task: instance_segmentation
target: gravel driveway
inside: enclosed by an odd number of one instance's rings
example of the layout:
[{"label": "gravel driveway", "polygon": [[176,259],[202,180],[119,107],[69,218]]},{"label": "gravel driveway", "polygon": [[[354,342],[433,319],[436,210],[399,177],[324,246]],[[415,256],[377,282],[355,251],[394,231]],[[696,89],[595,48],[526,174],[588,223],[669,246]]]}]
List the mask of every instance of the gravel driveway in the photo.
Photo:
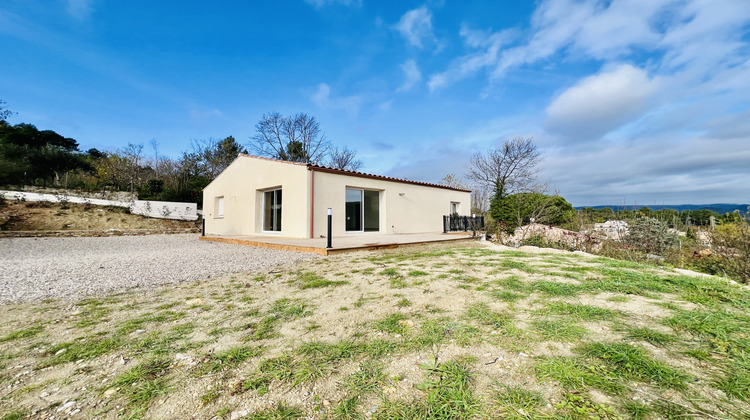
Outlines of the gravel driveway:
[{"label": "gravel driveway", "polygon": [[0,238],[0,303],[33,301],[48,298],[77,298],[85,295],[113,291],[119,291],[138,286],[147,286],[201,279],[228,273],[260,270],[279,264],[318,257],[312,254],[258,248],[199,240],[199,236],[194,234],[103,237],[43,238]]}]

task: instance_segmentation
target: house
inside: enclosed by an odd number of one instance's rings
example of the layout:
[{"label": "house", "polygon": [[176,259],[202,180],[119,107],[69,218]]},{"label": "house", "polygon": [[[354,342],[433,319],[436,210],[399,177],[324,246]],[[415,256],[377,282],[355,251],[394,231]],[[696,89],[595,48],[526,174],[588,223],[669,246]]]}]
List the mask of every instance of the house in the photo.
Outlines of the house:
[{"label": "house", "polygon": [[602,235],[606,239],[621,240],[627,235],[628,231],[628,223],[624,221],[620,220],[608,220],[603,223],[594,223],[594,231]]},{"label": "house", "polygon": [[312,164],[284,161],[241,154],[203,190],[203,207],[206,235],[222,236],[235,235],[275,235],[292,238],[318,238],[327,234],[327,222],[328,208],[332,213],[332,236],[378,233],[389,234],[443,232],[442,216],[450,214],[468,215],[470,211],[470,191],[446,186],[338,169]]}]

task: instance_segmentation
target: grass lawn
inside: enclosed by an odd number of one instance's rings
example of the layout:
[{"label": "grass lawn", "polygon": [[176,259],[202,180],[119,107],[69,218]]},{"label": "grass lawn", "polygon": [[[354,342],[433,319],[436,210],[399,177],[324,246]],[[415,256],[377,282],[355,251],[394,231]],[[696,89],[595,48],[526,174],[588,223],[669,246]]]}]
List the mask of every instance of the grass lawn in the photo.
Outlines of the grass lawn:
[{"label": "grass lawn", "polygon": [[0,306],[0,419],[67,417],[95,418],[398,419],[513,418],[605,419],[750,418],[750,291],[718,277],[681,275],[669,270],[582,254],[540,249],[514,249],[468,242],[339,255],[258,272],[67,302],[57,300]]}]

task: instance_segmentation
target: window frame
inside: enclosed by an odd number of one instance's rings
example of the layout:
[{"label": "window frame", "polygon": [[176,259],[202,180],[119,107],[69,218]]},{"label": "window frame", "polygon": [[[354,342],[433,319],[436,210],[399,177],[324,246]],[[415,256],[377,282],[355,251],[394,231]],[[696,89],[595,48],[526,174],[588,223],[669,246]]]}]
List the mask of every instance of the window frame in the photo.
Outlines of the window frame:
[{"label": "window frame", "polygon": [[[261,233],[280,234],[282,231],[283,198],[282,189],[283,188],[279,187],[261,191],[263,198],[262,202],[261,221]],[[273,230],[276,224],[273,220],[270,223],[272,230],[266,230],[267,204],[267,193],[272,193],[274,203],[271,204],[271,213],[272,218],[275,217],[276,212],[275,211],[278,205],[278,230]],[[278,203],[276,202],[278,197]]]}]

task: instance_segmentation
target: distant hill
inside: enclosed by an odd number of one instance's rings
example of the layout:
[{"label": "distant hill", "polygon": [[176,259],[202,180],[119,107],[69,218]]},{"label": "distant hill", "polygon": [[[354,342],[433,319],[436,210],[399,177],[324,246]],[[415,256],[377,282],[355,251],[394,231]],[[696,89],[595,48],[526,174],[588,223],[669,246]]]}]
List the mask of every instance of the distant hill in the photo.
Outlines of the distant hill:
[{"label": "distant hill", "polygon": [[653,210],[670,209],[675,209],[679,211],[688,210],[708,209],[720,214],[730,213],[737,209],[742,213],[747,212],[750,204],[740,204],[717,203],[713,204],[696,204],[668,205],[608,205],[574,207],[579,210],[585,208],[590,208],[599,209],[609,207],[616,211],[626,209],[632,210],[641,208],[642,207],[648,207]]}]

